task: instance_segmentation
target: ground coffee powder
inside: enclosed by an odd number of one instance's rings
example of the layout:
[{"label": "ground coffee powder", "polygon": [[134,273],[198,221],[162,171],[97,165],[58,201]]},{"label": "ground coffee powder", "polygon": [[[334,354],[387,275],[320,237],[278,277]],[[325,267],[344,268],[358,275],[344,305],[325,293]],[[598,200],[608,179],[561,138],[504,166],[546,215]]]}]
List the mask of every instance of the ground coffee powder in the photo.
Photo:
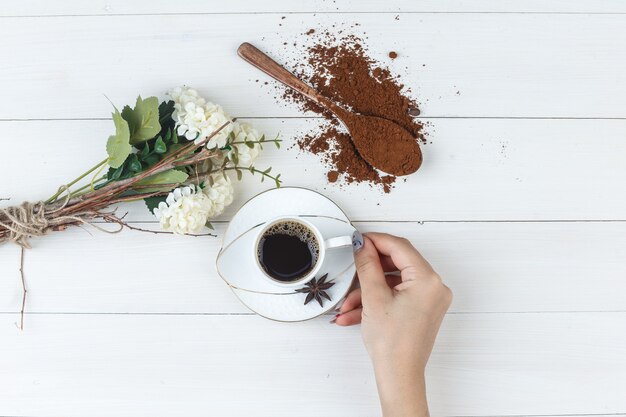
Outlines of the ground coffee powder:
[{"label": "ground coffee powder", "polygon": [[[422,124],[411,115],[419,114],[418,104],[407,95],[402,84],[388,69],[368,56],[363,46],[363,40],[354,35],[336,36],[328,31],[309,32],[305,35],[315,36],[313,45],[305,49],[306,58],[292,64],[292,69],[301,79],[310,84],[322,94],[344,107],[358,113],[386,118],[397,123],[413,134],[417,141],[425,143]],[[358,153],[348,135],[332,114],[293,90],[288,89],[282,94],[282,98],[297,103],[304,110],[310,110],[327,118],[316,130],[299,139],[297,143],[300,149],[319,155],[329,168],[327,176],[329,182],[365,182],[381,186],[385,192],[389,192],[396,178],[392,176],[381,174],[367,163]],[[406,153],[407,146],[400,143],[394,143],[394,137],[389,137],[387,146],[380,152],[389,152],[388,158],[395,158],[403,164],[420,163],[412,159],[420,156]]]}]

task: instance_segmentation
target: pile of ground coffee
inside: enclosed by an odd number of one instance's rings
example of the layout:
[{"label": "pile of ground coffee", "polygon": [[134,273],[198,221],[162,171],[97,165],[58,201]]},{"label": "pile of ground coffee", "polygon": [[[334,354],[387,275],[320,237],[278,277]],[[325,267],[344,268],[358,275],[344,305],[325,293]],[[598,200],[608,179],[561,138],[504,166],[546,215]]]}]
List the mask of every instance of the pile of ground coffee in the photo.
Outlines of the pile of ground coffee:
[{"label": "pile of ground coffee", "polygon": [[[413,116],[420,114],[416,101],[406,95],[404,87],[396,76],[392,75],[389,69],[369,57],[366,52],[361,39],[354,35],[336,36],[328,31],[310,31],[304,34],[315,37],[312,45],[305,49],[306,58],[291,65],[293,71],[302,79],[314,87],[323,95],[345,108],[366,115],[378,116],[394,121],[412,133],[420,143],[425,143],[422,126]],[[291,89],[286,89],[282,95],[283,99],[299,104],[302,109],[312,111],[327,118],[314,131],[299,139],[296,144],[301,149],[319,155],[329,168],[327,175],[329,182],[343,181],[347,183],[364,182],[381,186],[385,192],[389,192],[396,178],[390,175],[382,175],[365,161],[356,150],[348,134],[332,114]],[[391,158],[398,158],[398,161],[404,161],[408,158],[419,158],[419,155],[405,155],[398,147],[394,147],[394,138],[390,136],[386,150]]]},{"label": "pile of ground coffee", "polygon": [[339,130],[338,126],[328,123],[298,140],[298,145],[301,149],[306,150],[320,156],[328,167],[327,178],[330,183],[336,183],[342,176],[344,181],[348,183],[357,182],[367,182],[380,185],[385,192],[389,192],[396,178],[390,175],[381,175],[366,162],[357,152],[348,133]]}]

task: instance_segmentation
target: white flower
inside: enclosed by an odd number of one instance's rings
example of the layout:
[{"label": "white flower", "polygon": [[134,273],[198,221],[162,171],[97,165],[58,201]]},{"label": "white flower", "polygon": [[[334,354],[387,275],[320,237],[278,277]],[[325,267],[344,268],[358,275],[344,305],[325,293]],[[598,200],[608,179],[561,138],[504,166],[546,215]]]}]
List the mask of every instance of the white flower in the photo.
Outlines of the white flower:
[{"label": "white flower", "polygon": [[212,210],[209,217],[213,217],[223,213],[224,209],[233,202],[234,189],[230,180],[231,179],[221,173],[213,176],[213,186],[208,185],[203,189],[203,193],[209,198],[212,203]]},{"label": "white flower", "polygon": [[[196,90],[186,87],[178,87],[167,93],[175,103],[175,108],[172,117],[176,124],[178,134],[183,135],[188,139],[199,143],[205,139],[231,119],[223,110],[220,106],[207,101],[199,95]],[[233,130],[232,124],[228,124],[207,142],[206,147],[210,149],[225,147],[229,133]]]},{"label": "white flower", "polygon": [[251,142],[258,142],[261,136],[257,130],[247,123],[243,122],[234,122],[232,131],[234,136],[233,142],[240,142],[230,148],[232,148],[227,155],[232,162],[233,160],[233,154],[236,153],[238,162],[237,165],[246,167],[252,165],[256,159],[260,151],[260,147],[259,143],[253,143],[251,148],[245,144],[246,141]]},{"label": "white flower", "polygon": [[158,207],[154,209],[153,213],[160,222],[161,228],[166,231],[180,234],[191,233],[198,233],[204,227],[207,222],[209,217],[215,206],[210,198],[202,192],[197,192],[195,188],[187,186],[174,189],[167,197],[166,202],[161,202]]}]

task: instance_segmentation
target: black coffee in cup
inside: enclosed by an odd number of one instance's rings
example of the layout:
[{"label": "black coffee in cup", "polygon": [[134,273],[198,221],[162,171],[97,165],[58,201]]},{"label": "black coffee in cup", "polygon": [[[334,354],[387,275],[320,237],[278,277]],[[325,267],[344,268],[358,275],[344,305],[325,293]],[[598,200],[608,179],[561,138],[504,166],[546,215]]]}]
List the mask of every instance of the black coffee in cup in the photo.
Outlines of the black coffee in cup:
[{"label": "black coffee in cup", "polygon": [[315,234],[304,224],[290,219],[273,225],[264,232],[259,241],[258,248],[258,255],[259,263],[267,274],[274,279],[283,282],[290,282],[295,281],[305,276],[315,267],[319,257],[319,243]]}]

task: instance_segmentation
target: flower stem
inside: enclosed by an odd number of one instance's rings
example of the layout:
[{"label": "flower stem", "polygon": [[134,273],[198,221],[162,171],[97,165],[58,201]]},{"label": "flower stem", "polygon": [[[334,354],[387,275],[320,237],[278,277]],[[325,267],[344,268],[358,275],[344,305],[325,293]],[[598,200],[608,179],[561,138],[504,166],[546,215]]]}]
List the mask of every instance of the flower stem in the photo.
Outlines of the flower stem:
[{"label": "flower stem", "polygon": [[166,156],[156,164],[147,170],[143,171],[132,177],[110,183],[97,190],[87,193],[77,201],[71,202],[69,206],[62,209],[58,215],[68,215],[77,213],[86,208],[95,208],[106,207],[112,203],[114,199],[122,194],[136,183],[149,176],[174,168],[173,162],[180,158],[191,151],[191,154],[186,157],[192,158],[194,152],[204,146],[211,138],[217,134],[233,121],[227,121],[218,129],[198,143],[191,142],[170,154]]},{"label": "flower stem", "polygon": [[88,184],[84,185],[76,190],[70,193],[70,196],[73,198],[81,195],[84,194],[84,190],[93,188],[92,187],[92,183],[94,185],[106,178],[106,175],[102,175],[102,176],[94,180]]},{"label": "flower stem", "polygon": [[280,179],[280,174],[273,176],[269,174],[269,169],[265,171],[262,171],[252,166],[247,167],[235,166],[228,167],[217,169],[212,171],[212,173],[230,170],[234,170],[238,172],[238,177],[240,172],[247,171],[253,174],[258,172],[263,177],[267,177],[271,179],[275,182],[277,188],[279,188],[282,182]]},{"label": "flower stem", "polygon": [[271,143],[282,142],[282,139],[272,139],[270,140],[259,140],[235,141],[228,143],[231,144],[244,144],[251,143],[255,144]]},{"label": "flower stem", "polygon": [[67,184],[63,187],[60,187],[58,191],[46,201],[47,204],[55,201],[63,192],[68,191],[69,187],[70,187],[78,182],[107,163],[108,158],[102,161],[78,177]]}]

